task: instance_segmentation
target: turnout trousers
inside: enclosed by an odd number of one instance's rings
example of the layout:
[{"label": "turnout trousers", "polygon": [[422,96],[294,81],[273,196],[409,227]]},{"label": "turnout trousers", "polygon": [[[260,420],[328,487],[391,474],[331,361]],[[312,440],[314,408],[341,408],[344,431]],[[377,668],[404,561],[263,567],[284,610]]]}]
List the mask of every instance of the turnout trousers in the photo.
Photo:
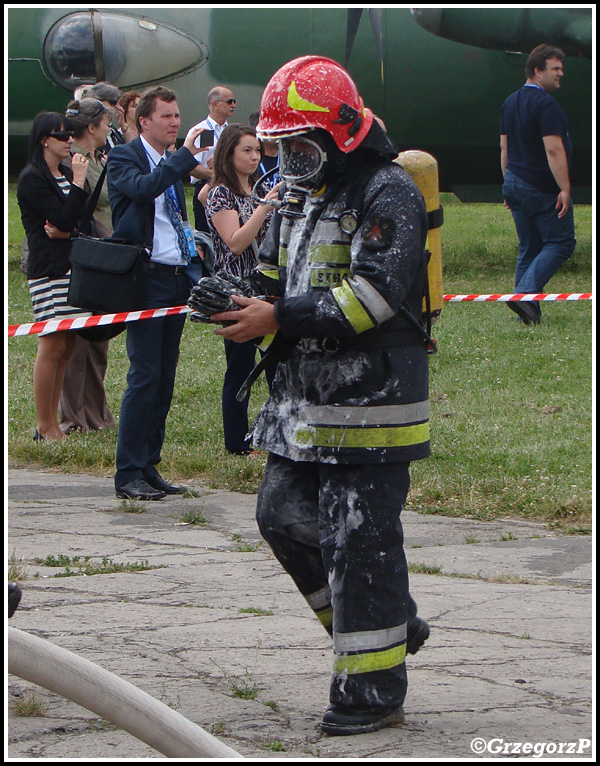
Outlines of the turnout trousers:
[{"label": "turnout trousers", "polygon": [[346,465],[292,461],[270,453],[257,504],[257,521],[263,537],[333,639],[333,666],[330,690],[330,703],[350,707],[402,705],[406,693],[407,681],[405,663],[407,619],[416,615],[417,606],[410,596],[400,514],[409,490],[409,463]]}]

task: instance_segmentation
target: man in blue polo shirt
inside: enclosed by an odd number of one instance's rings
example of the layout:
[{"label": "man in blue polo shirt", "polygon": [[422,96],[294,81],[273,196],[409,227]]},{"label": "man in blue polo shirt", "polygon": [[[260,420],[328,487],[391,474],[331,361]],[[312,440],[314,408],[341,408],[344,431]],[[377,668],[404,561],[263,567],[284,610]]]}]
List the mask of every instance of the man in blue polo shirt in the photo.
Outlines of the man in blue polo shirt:
[{"label": "man in blue polo shirt", "polygon": [[[550,94],[559,89],[563,73],[564,52],[558,48],[544,44],[536,47],[527,59],[526,70],[527,80],[523,87],[508,97],[503,105],[500,125],[501,141],[501,163],[504,180],[502,189],[506,207],[510,209],[514,220],[519,241],[519,250],[515,274],[515,293],[542,293],[546,284],[573,252],[575,245],[573,207],[571,199],[570,174],[571,146],[566,115],[560,106]],[[540,324],[541,312],[538,302],[513,302],[507,304],[527,324]]]}]

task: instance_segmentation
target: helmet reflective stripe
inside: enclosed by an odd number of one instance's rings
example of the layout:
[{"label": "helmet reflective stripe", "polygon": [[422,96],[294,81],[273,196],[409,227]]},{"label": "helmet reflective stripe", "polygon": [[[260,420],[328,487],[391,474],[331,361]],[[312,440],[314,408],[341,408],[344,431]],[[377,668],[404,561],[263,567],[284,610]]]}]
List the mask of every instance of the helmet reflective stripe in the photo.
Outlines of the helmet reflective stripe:
[{"label": "helmet reflective stripe", "polygon": [[297,90],[295,81],[292,81],[288,91],[287,102],[288,106],[292,109],[299,111],[327,112],[331,111],[329,109],[312,103],[306,100],[299,95]]}]

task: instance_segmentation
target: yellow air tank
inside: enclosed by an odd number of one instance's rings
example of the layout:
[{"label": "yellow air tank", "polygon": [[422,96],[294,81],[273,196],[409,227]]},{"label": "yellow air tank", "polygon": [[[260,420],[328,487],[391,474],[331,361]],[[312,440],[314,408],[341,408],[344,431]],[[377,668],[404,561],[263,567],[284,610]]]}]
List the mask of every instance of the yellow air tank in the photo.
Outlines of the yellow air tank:
[{"label": "yellow air tank", "polygon": [[[429,227],[428,238],[426,247],[430,254],[428,265],[428,284],[430,307],[432,320],[440,315],[443,304],[442,251],[441,240],[441,226],[443,222],[443,214],[439,198],[438,164],[435,158],[426,152],[415,150],[409,150],[399,154],[395,161],[408,173],[419,188],[424,198],[429,221]],[[426,299],[424,299],[423,312],[427,313]]]}]

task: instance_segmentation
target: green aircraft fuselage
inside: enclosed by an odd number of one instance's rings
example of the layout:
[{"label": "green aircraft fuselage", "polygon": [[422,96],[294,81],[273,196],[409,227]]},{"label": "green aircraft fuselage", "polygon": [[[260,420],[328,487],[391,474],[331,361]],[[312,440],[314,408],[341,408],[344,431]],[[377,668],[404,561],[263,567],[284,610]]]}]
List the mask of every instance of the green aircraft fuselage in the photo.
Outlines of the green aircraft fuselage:
[{"label": "green aircraft fuselage", "polygon": [[[229,86],[238,100],[234,120],[244,123],[259,106],[264,86],[281,64],[306,53],[323,55],[345,63],[347,10],[334,8],[219,8],[152,8],[145,14],[138,7],[101,10],[90,23],[90,8],[10,8],[8,12],[8,95],[9,171],[18,172],[24,164],[26,143],[33,117],[42,110],[64,111],[76,85],[104,78],[124,89],[132,87],[139,91],[158,80],[176,90],[182,117],[182,133],[207,115],[206,95],[212,86],[220,84]],[[439,164],[441,190],[454,191],[462,200],[500,200],[499,117],[503,100],[523,84],[526,54],[497,51],[444,39],[418,26],[410,10],[388,8],[381,11],[381,62],[369,23],[360,21],[347,67],[367,105],[384,120],[389,134],[401,150],[418,149],[434,154]],[[556,97],[568,116],[573,147],[572,179],[576,201],[585,202],[591,193],[592,115],[592,60],[569,56],[565,62],[565,75]],[[495,9],[492,21],[494,27],[514,26],[515,9]],[[478,9],[464,33],[467,39],[481,37],[484,11]]]}]

